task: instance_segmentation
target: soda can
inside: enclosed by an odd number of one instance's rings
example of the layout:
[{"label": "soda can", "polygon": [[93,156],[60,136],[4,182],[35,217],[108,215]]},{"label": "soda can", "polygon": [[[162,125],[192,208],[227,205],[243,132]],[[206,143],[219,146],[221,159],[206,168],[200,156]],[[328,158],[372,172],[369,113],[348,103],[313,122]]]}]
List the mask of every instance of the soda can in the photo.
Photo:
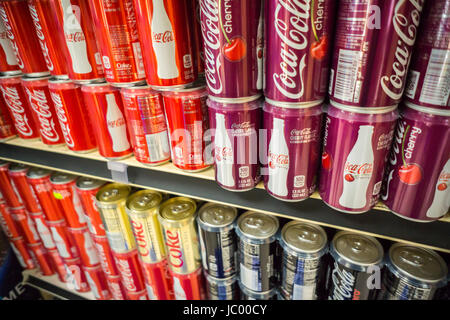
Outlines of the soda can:
[{"label": "soda can", "polygon": [[148,190],[141,190],[130,195],[126,202],[126,210],[132,226],[140,258],[145,263],[156,263],[165,259],[166,253],[161,227],[158,218],[159,207],[162,201],[162,196],[159,192]]},{"label": "soda can", "polygon": [[96,300],[110,300],[112,296],[109,290],[108,283],[105,275],[102,270],[101,266],[99,264],[91,267],[85,266],[82,267],[84,271],[87,281],[92,292]]},{"label": "soda can", "polygon": [[206,300],[205,284],[205,280],[203,274],[201,266],[199,269],[191,273],[187,274],[182,274],[176,273],[171,270],[170,272],[173,278],[173,286],[174,290],[175,300]]},{"label": "soda can", "polygon": [[31,77],[37,77],[44,76],[49,74],[46,62],[42,53],[41,46],[35,32],[34,23],[29,11],[26,0],[14,0],[10,1],[0,1],[0,16],[5,26],[7,35],[13,47],[17,61],[22,73],[26,74]]},{"label": "soda can", "polygon": [[74,259],[79,259],[79,253],[76,247],[75,241],[72,237],[68,232],[66,222],[63,220],[59,221],[48,221],[47,223],[51,231],[53,238],[59,254],[62,259],[63,259],[65,263]]},{"label": "soda can", "polygon": [[[142,52],[138,34],[138,25],[133,4],[133,0],[123,0],[114,2],[94,1],[89,1],[97,39],[102,57],[106,80],[110,83],[116,86],[127,86],[145,82],[145,72]],[[148,39],[147,34],[144,39]],[[150,52],[145,53],[150,55]]]},{"label": "soda can", "polygon": [[81,86],[70,80],[50,79],[48,83],[49,90],[54,104],[55,110],[67,147],[72,151],[79,153],[87,153],[96,150],[97,144],[95,137],[92,133],[92,129],[91,122],[87,113],[81,90]]},{"label": "soda can", "polygon": [[36,243],[32,244],[28,244],[27,246],[32,257],[40,272],[43,276],[49,276],[54,274],[54,269],[53,271],[52,265],[50,261],[50,258],[45,247],[41,244],[43,243]]},{"label": "soda can", "polygon": [[96,195],[96,203],[102,218],[103,224],[106,230],[106,234],[108,239],[111,250],[115,253],[127,253],[136,249],[136,243],[129,218],[126,212],[126,200],[132,191],[130,186],[115,183],[111,183],[101,188]]},{"label": "soda can", "polygon": [[263,109],[264,128],[267,132],[267,157],[264,162],[263,172],[265,189],[272,196],[280,200],[293,202],[305,200],[316,190],[320,160],[322,117],[321,103],[295,106],[266,99]]},{"label": "soda can", "polygon": [[309,103],[322,101],[326,95],[329,73],[330,58],[332,50],[336,5],[336,1],[330,0],[309,2],[303,1],[291,3],[278,0],[270,0],[266,2],[266,19],[265,40],[266,44],[265,69],[266,79],[265,96],[269,99],[282,102],[297,103]]},{"label": "soda can", "polygon": [[55,271],[58,276],[58,279],[62,282],[66,282],[67,278],[67,271],[63,260],[59,254],[57,249],[53,249],[48,249],[47,251],[49,256],[50,262],[54,271]]},{"label": "soda can", "polygon": [[100,213],[97,208],[96,201],[96,194],[105,183],[104,181],[96,180],[91,178],[85,177],[79,177],[76,181],[76,191],[81,203],[84,212],[86,221],[89,228],[90,233],[94,236],[106,236],[105,228],[101,219]]},{"label": "soda can", "polygon": [[210,126],[214,132],[212,142],[213,142],[215,166],[215,174],[216,182],[223,188],[230,191],[241,192],[253,189],[260,182],[260,169],[258,159],[258,138],[261,120],[261,108],[262,104],[259,96],[255,96],[239,99],[219,99],[209,96],[208,102]]},{"label": "soda can", "polygon": [[35,225],[33,221],[28,214],[24,206],[17,208],[9,208],[9,212],[14,222],[21,231],[23,237],[27,244],[31,244],[40,243],[41,241]]},{"label": "soda can", "polygon": [[95,247],[88,229],[87,227],[79,228],[69,228],[68,226],[67,231],[71,236],[74,241],[75,245],[78,250],[79,256],[84,267],[93,267],[97,265],[100,265],[100,261]]},{"label": "soda can", "polygon": [[204,274],[206,279],[206,286],[207,296],[208,300],[240,300],[240,287],[239,289],[237,274],[227,278],[220,279],[213,277],[205,272]]},{"label": "soda can", "polygon": [[279,222],[277,217],[256,212],[248,211],[238,217],[236,224],[236,233],[239,238],[238,251],[238,260],[240,264],[239,276],[240,280],[244,286],[253,291],[264,292],[268,291],[276,287],[278,279],[278,248],[276,238],[279,227]]},{"label": "soda can", "polygon": [[[116,264],[118,268],[121,279],[126,291],[126,293],[129,299],[134,300],[148,300],[145,283],[139,259],[137,250],[135,250],[125,253],[118,253],[114,252],[113,254]],[[142,294],[142,291],[145,291],[145,294]],[[140,298],[145,297],[145,299]]]},{"label": "soda can", "polygon": [[[13,119],[11,117],[9,109],[4,100],[2,96],[0,96],[0,142],[4,142],[16,137],[17,135]],[[1,37],[0,39],[1,42]],[[1,32],[0,35],[1,36]]]},{"label": "soda can", "polygon": [[22,77],[22,85],[27,95],[28,99],[29,105],[34,112],[37,125],[39,129],[41,140],[44,144],[52,147],[64,144],[64,138],[57,116],[54,104],[53,103],[48,86],[48,81],[49,77],[34,78]]},{"label": "soda can", "polygon": [[165,112],[169,134],[169,138],[171,145],[171,153],[172,163],[178,168],[184,171],[191,172],[195,172],[204,170],[208,168],[213,164],[213,160],[208,151],[209,147],[207,130],[209,129],[209,125],[208,112],[206,102],[207,96],[207,92],[204,86],[200,86],[174,91],[163,92],[163,96]]},{"label": "soda can", "polygon": [[97,141],[100,155],[110,160],[123,159],[132,156],[132,147],[129,141],[129,135],[127,131],[127,127],[124,113],[124,109],[119,89],[113,87],[106,83],[93,83],[95,84],[84,85],[82,89],[84,100],[90,117],[95,124],[92,128]]},{"label": "soda can", "polygon": [[220,0],[200,0],[201,24],[204,45],[205,67],[205,75],[208,88],[208,94],[215,97],[228,98],[242,98],[260,94],[263,87],[263,71],[262,54],[258,54],[258,38],[263,38],[264,18],[261,0],[228,3],[224,5]]},{"label": "soda can", "polygon": [[292,221],[284,225],[281,231],[280,244],[282,251],[280,286],[279,290],[283,295],[286,300],[320,300],[326,297],[325,288],[327,265],[326,254],[328,250],[327,236],[324,229],[316,225],[304,223],[297,221]]},{"label": "soda can", "polygon": [[108,238],[105,236],[92,236],[93,239],[103,271],[107,277],[112,277],[119,276],[119,272],[116,265],[113,255],[108,242]]},{"label": "soda can", "polygon": [[103,80],[104,74],[101,57],[94,32],[94,26],[88,1],[78,0],[48,0],[50,4],[57,26],[56,32],[60,34],[64,37],[60,50],[65,52],[67,63],[68,74],[70,79],[78,83],[82,83]]},{"label": "soda can", "polygon": [[385,107],[395,105],[400,102],[405,87],[410,58],[415,42],[424,1],[401,1],[345,0],[339,2],[336,27],[336,32],[329,87],[329,95],[331,100],[342,104],[363,107]]},{"label": "soda can", "polygon": [[234,225],[237,215],[237,209],[232,207],[214,203],[206,203],[200,208],[196,219],[197,223],[201,250],[203,269],[211,276],[219,279],[228,278],[236,274],[237,270],[237,263],[236,259],[237,251],[237,242],[234,229]]},{"label": "soda can", "polygon": [[23,205],[22,199],[16,187],[11,180],[8,173],[11,163],[7,162],[3,160],[0,160],[0,192],[7,206],[11,208],[15,208],[22,207]]},{"label": "soda can", "polygon": [[2,18],[0,18],[0,73],[3,74],[11,74],[9,73],[15,74],[20,73],[20,68],[18,64],[13,46],[8,37],[8,32],[3,22]]},{"label": "soda can", "polygon": [[425,222],[437,220],[446,214],[450,206],[450,112],[411,104],[407,102],[401,110],[401,117],[398,122],[396,131],[387,166],[381,198],[390,210],[400,217],[414,221]]},{"label": "soda can", "polygon": [[195,23],[192,18],[192,14],[191,4],[195,1],[182,1],[164,0],[152,2],[145,0],[134,0],[134,5],[136,12],[137,24],[140,38],[147,40],[141,42],[142,48],[145,53],[143,61],[145,66],[146,78],[148,84],[156,89],[164,90],[178,88],[182,88],[188,84],[193,83],[197,78],[197,70],[195,64],[196,51],[194,35],[192,31],[192,23]]},{"label": "soda can", "polygon": [[76,291],[81,293],[90,291],[89,283],[87,281],[86,275],[82,267],[81,262],[79,258],[74,258],[76,259],[65,260],[65,264],[66,270],[68,276],[66,281],[66,285],[70,289],[75,289]]},{"label": "soda can", "polygon": [[27,248],[25,240],[21,237],[19,237],[10,240],[10,245],[17,258],[17,259],[22,267],[22,268],[30,270],[36,268],[36,265],[30,254],[30,253]]},{"label": "soda can", "polygon": [[271,288],[273,289],[264,292],[260,292],[254,291],[249,289],[239,281],[238,280],[238,284],[240,289],[240,300],[278,300],[278,293],[276,288]]},{"label": "soda can", "polygon": [[21,238],[23,234],[22,230],[19,227],[15,222],[12,217],[10,213],[10,209],[9,208],[4,201],[4,199],[0,199],[0,223],[5,234],[9,239]]},{"label": "soda can", "polygon": [[5,102],[9,110],[10,115],[13,120],[15,128],[19,137],[23,139],[33,140],[39,138],[38,124],[38,120],[28,103],[28,99],[21,84],[21,74],[15,74],[17,75],[0,76],[0,88]]},{"label": "soda can", "polygon": [[[331,104],[325,122],[325,131],[323,143],[322,164],[319,188],[320,195],[325,203],[334,209],[342,212],[355,214],[365,212],[371,209],[378,201],[380,194],[385,165],[391,144],[398,115],[395,106],[375,110]],[[342,143],[342,135],[345,131],[346,143]]]},{"label": "soda can", "polygon": [[42,209],[36,196],[27,179],[27,173],[30,167],[23,164],[17,163],[10,163],[8,171],[9,177],[14,189],[17,190],[26,209],[29,214],[38,214],[42,212]]},{"label": "soda can", "polygon": [[115,276],[107,276],[107,281],[110,292],[112,296],[111,300],[126,300],[126,294],[125,290],[123,286],[119,275]]},{"label": "soda can", "polygon": [[137,87],[122,88],[121,93],[124,106],[124,110],[130,137],[134,152],[137,161],[150,166],[163,164],[170,160],[170,149],[162,96],[158,92],[154,91],[147,86],[135,86]]},{"label": "soda can", "polygon": [[160,205],[158,218],[162,226],[168,261],[172,272],[176,274],[191,274],[201,267],[201,260],[199,248],[199,244],[195,221],[196,217],[197,206],[194,200],[184,197],[176,197],[168,200]]},{"label": "soda can", "polygon": [[379,291],[369,278],[373,277],[381,277],[381,269],[383,265],[384,250],[378,240],[372,237],[353,233],[345,231],[340,231],[334,237],[330,245],[330,253],[333,259],[332,263],[329,266],[327,273],[328,300],[371,300],[375,299]]},{"label": "soda can", "polygon": [[37,232],[42,243],[44,247],[48,250],[52,250],[57,249],[47,222],[45,219],[45,216],[41,213],[29,213],[30,216],[36,227]]},{"label": "soda can", "polygon": [[194,43],[194,67],[197,71],[198,77],[200,79],[204,79],[204,54],[202,32],[201,28],[200,5],[200,1],[193,1],[191,7],[193,19],[192,24]]},{"label": "soda can", "polygon": [[169,271],[168,263],[166,259],[156,263],[146,263],[141,260],[141,265],[144,277],[148,295],[149,300],[174,300],[173,283],[173,279]]},{"label": "soda can", "polygon": [[438,288],[445,286],[447,282],[448,267],[440,255],[431,250],[400,243],[395,243],[390,247],[386,265],[387,269],[384,273],[381,290],[378,296],[378,300],[432,300]]}]

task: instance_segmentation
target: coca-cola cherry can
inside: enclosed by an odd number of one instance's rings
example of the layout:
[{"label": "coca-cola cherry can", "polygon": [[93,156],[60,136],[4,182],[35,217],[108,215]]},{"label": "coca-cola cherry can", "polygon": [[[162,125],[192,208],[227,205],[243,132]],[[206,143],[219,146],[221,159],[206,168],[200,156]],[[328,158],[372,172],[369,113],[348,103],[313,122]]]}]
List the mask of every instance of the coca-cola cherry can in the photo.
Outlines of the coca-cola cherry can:
[{"label": "coca-cola cherry can", "polygon": [[99,211],[98,211],[95,198],[97,193],[100,189],[105,183],[104,181],[96,180],[91,178],[85,177],[79,177],[76,182],[76,190],[82,206],[90,233],[94,236],[106,236],[105,229],[103,225]]},{"label": "coca-cola cherry can", "polygon": [[[320,195],[325,203],[336,210],[348,213],[362,213],[371,209],[379,199],[384,171],[391,144],[398,115],[396,106],[374,109],[356,108],[332,103],[326,116],[319,190]],[[344,142],[341,138],[341,132],[345,132],[346,138]]]},{"label": "coca-cola cherry can", "polygon": [[50,229],[56,246],[59,254],[64,261],[65,262],[69,260],[75,259],[79,259],[79,255],[78,250],[76,247],[75,242],[70,233],[68,233],[66,221],[62,220],[60,221],[48,221],[47,223]]},{"label": "coca-cola cherry can", "polygon": [[153,90],[148,86],[133,86],[135,87],[122,88],[121,93],[123,101],[126,120],[136,160],[147,165],[159,165],[170,161],[170,150],[167,126],[165,117],[163,100],[161,94]]},{"label": "coca-cola cherry can", "polygon": [[49,276],[54,274],[55,273],[52,266],[48,253],[44,246],[40,243],[37,243],[33,244],[28,244],[27,246],[32,257],[38,267],[41,274],[45,276]]},{"label": "coca-cola cherry can", "polygon": [[62,133],[67,146],[71,150],[78,153],[87,153],[96,150],[97,144],[95,137],[92,133],[91,121],[87,113],[80,85],[76,84],[72,80],[50,79],[48,82],[48,86]]},{"label": "coca-cola cherry can", "polygon": [[2,19],[0,17],[0,74],[15,74],[20,73],[20,68],[18,64],[12,44],[9,39],[7,34],[7,30],[4,24]]},{"label": "coca-cola cherry can", "polygon": [[141,261],[141,265],[144,277],[148,295],[150,300],[174,300],[173,283],[173,279],[170,273],[167,260],[165,259],[157,263],[146,263]]},{"label": "coca-cola cherry can", "polygon": [[67,228],[68,233],[69,233],[74,241],[74,243],[78,250],[79,256],[84,267],[93,267],[100,264],[99,258],[94,244],[92,240],[91,236],[87,227],[82,228]]},{"label": "coca-cola cherry can", "polygon": [[112,296],[111,295],[106,277],[102,270],[101,266],[98,263],[96,266],[88,267],[83,265],[83,269],[91,290],[96,300],[110,300]]},{"label": "coca-cola cherry can", "polygon": [[17,189],[14,184],[11,180],[9,176],[9,167],[11,163],[1,160],[0,161],[0,193],[5,202],[7,206],[11,208],[15,208],[22,207],[23,203],[20,195]]},{"label": "coca-cola cherry can", "polygon": [[185,1],[161,0],[156,1],[140,0],[134,0],[139,33],[142,40],[142,48],[145,53],[144,57],[144,61],[147,83],[151,86],[158,89],[180,88],[194,82],[197,78],[197,71],[194,60],[196,56],[194,39],[194,35],[191,28],[193,23],[191,7],[194,1]]},{"label": "coca-cola cherry can", "polygon": [[173,285],[174,295],[176,300],[206,300],[205,283],[205,279],[203,273],[203,269],[200,267],[199,269],[191,273],[187,274],[180,274],[170,271],[173,278]]},{"label": "coca-cola cherry can", "polygon": [[48,254],[49,256],[50,262],[54,271],[58,274],[58,279],[62,282],[66,282],[67,278],[67,271],[63,260],[59,254],[59,253],[56,247],[55,249],[47,249]]},{"label": "coca-cola cherry can", "polygon": [[448,211],[450,204],[450,112],[406,103],[401,110],[401,117],[398,122],[393,144],[387,165],[382,194],[382,199],[391,211],[399,216],[413,221],[426,222],[437,220],[445,215]]},{"label": "coca-cola cherry can", "polygon": [[[137,250],[134,250],[127,253],[113,253],[113,255],[121,277],[122,282],[125,288],[127,295],[130,300],[148,300],[145,283],[139,259]],[[143,290],[146,294],[141,294]]]},{"label": "coca-cola cherry can", "polygon": [[127,126],[124,113],[124,109],[119,89],[113,87],[106,83],[93,83],[95,84],[83,85],[82,90],[85,103],[92,121],[95,125],[92,126],[93,132],[96,138],[100,155],[110,160],[123,159],[132,156],[132,147],[129,140],[129,134],[127,130]]},{"label": "coca-cola cherry can", "polygon": [[3,96],[0,96],[0,142],[3,142],[11,139],[17,136],[17,134],[14,123],[13,119],[11,117],[10,111],[3,98]]},{"label": "coca-cola cherry can", "polygon": [[18,238],[11,239],[10,244],[10,245],[18,260],[20,265],[24,268],[27,269],[32,269],[36,268],[36,265],[28,249],[25,241],[22,237],[18,237]]},{"label": "coca-cola cherry can", "polygon": [[89,282],[88,284],[87,278],[82,266],[81,262],[79,258],[74,258],[76,259],[71,259],[65,260],[65,264],[67,275],[66,285],[70,289],[75,290],[79,292],[86,292],[90,291]]},{"label": "coca-cola cherry can", "polygon": [[207,96],[207,92],[204,86],[195,87],[173,91],[163,92],[164,105],[167,123],[169,131],[169,138],[171,145],[171,153],[172,163],[178,168],[184,171],[193,172],[205,170],[213,164],[213,160],[209,151],[208,137],[206,133],[209,128],[209,123],[207,106],[206,102]]},{"label": "coca-cola cherry can", "polygon": [[200,7],[200,1],[193,1],[191,11],[192,9],[193,15],[192,13],[193,18],[191,21],[193,33],[194,43],[194,68],[197,70],[198,78],[204,79],[204,57],[203,42],[201,26]]},{"label": "coca-cola cherry can", "polygon": [[9,39],[13,47],[19,67],[23,73],[31,77],[36,77],[48,75],[49,73],[46,62],[41,49],[41,45],[35,31],[34,22],[27,5],[27,0],[14,0],[10,1],[0,1],[0,16],[3,21]]},{"label": "coca-cola cherry can", "polygon": [[205,75],[209,96],[228,98],[239,98],[253,96],[260,94],[263,87],[263,40],[264,20],[263,5],[261,0],[224,3],[220,0],[200,0],[201,22],[204,50]]},{"label": "coca-cola cherry can", "polygon": [[288,201],[300,201],[306,199],[315,191],[318,179],[318,171],[320,159],[322,116],[322,104],[292,105],[288,103],[278,102],[266,99],[263,109],[264,128],[267,132],[267,150],[263,175],[266,190],[271,195],[281,200]]},{"label": "coca-cola cherry can", "polygon": [[426,2],[420,27],[420,31],[412,58],[409,71],[408,80],[405,91],[405,100],[420,106],[450,110],[450,84],[448,79],[449,75],[448,66],[450,62],[450,2],[443,0],[435,0]]},{"label": "coca-cola cherry can", "polygon": [[213,144],[216,182],[223,188],[232,191],[245,191],[253,189],[260,182],[260,170],[258,156],[258,139],[261,120],[261,110],[262,102],[258,96],[236,99],[220,99],[209,96],[208,101],[210,126],[213,131]]},{"label": "coca-cola cherry can", "polygon": [[[89,1],[97,39],[102,57],[103,65],[105,73],[105,77],[108,82],[117,86],[128,86],[132,84],[144,83],[145,79],[145,72],[143,60],[143,53],[139,39],[137,22],[133,2],[133,0],[112,1]],[[146,35],[143,39],[148,39]],[[150,55],[150,52],[145,53]]]},{"label": "coca-cola cherry can", "polygon": [[109,277],[119,276],[119,273],[109,245],[108,238],[105,236],[92,236],[93,239],[103,271]]},{"label": "coca-cola cherry can", "polygon": [[107,280],[108,286],[112,296],[112,300],[126,300],[126,292],[122,283],[119,275],[115,276],[107,276]]},{"label": "coca-cola cherry can", "polygon": [[11,163],[9,166],[8,172],[11,182],[14,186],[15,190],[17,190],[21,197],[21,199],[28,213],[39,213],[43,211],[36,196],[27,179],[27,173],[30,167],[23,164],[17,163]]},{"label": "coca-cola cherry can", "polygon": [[325,98],[327,88],[329,73],[330,56],[333,39],[336,1],[332,0],[318,1],[305,1],[287,2],[279,0],[268,0],[266,4],[266,28],[265,40],[266,44],[265,69],[265,96],[272,100],[299,103],[321,101]]},{"label": "coca-cola cherry can", "polygon": [[329,90],[330,99],[343,104],[364,107],[385,107],[395,105],[400,102],[405,87],[408,68],[417,34],[424,1],[399,1],[345,0],[339,2],[334,50],[330,79]]}]

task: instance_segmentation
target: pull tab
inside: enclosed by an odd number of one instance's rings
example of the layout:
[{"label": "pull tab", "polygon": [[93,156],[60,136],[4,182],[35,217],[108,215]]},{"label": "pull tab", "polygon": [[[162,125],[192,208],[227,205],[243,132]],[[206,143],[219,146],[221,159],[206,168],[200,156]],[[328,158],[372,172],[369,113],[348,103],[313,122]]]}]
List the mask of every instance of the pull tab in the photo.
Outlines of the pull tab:
[{"label": "pull tab", "polygon": [[129,184],[127,170],[127,165],[123,163],[114,161],[108,161],[107,164],[108,169],[111,171],[111,178],[115,181],[120,183]]},{"label": "pull tab", "polygon": [[317,242],[318,235],[315,233],[304,230],[299,235],[300,240],[306,242],[313,243]]}]

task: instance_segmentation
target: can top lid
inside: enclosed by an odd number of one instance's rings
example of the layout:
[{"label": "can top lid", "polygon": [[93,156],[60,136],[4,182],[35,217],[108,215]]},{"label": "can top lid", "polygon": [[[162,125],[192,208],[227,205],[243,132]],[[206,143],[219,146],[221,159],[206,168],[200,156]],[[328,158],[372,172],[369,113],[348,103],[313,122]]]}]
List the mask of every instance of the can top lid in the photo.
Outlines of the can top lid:
[{"label": "can top lid", "polygon": [[314,107],[322,105],[324,102],[324,100],[318,100],[310,102],[302,102],[298,103],[294,102],[286,102],[273,100],[266,97],[265,102],[269,104],[277,107],[293,109],[305,109]]},{"label": "can top lid", "polygon": [[419,106],[410,102],[405,101],[403,102],[406,107],[413,109],[417,111],[434,115],[443,116],[450,116],[450,108],[449,110],[439,109],[428,107]]},{"label": "can top lid", "polygon": [[78,178],[74,175],[68,174],[69,173],[57,172],[53,172],[50,178],[51,183],[54,184],[64,184],[75,180]]},{"label": "can top lid", "polygon": [[50,83],[73,83],[74,81],[70,79],[58,78],[52,77],[47,81]]},{"label": "can top lid", "polygon": [[359,107],[346,105],[330,100],[330,104],[334,107],[342,110],[356,113],[369,114],[380,114],[387,113],[393,111],[397,109],[397,105],[390,106],[374,107],[375,108],[369,107]]},{"label": "can top lid", "polygon": [[131,191],[131,187],[127,185],[116,183],[110,183],[112,184],[108,184],[100,189],[97,193],[96,198],[99,202],[106,203],[112,203],[124,200],[127,198]]},{"label": "can top lid", "polygon": [[9,167],[9,171],[14,172],[19,172],[26,171],[30,169],[30,167],[21,163],[11,163]]},{"label": "can top lid", "polygon": [[34,167],[33,167],[29,169],[27,173],[27,178],[33,179],[37,179],[49,176],[51,173],[51,171],[46,169]]},{"label": "can top lid", "polygon": [[263,96],[260,94],[256,95],[250,96],[247,97],[235,98],[226,98],[216,97],[209,95],[208,98],[209,100],[221,103],[232,104],[237,104],[250,102],[255,101],[261,98]]},{"label": "can top lid", "polygon": [[100,187],[101,186],[105,184],[105,182],[100,180],[94,179],[87,177],[79,177],[76,182],[77,189],[78,188],[82,190],[92,190]]},{"label": "can top lid", "polygon": [[274,216],[269,215],[257,212],[247,211],[239,217],[237,221],[237,226],[239,230],[247,237],[257,239],[265,239],[275,235],[279,227],[279,223],[278,219]]},{"label": "can top lid", "polygon": [[26,75],[23,75],[22,77],[22,81],[36,81],[47,80],[51,78],[51,76],[49,75],[45,75],[41,77],[30,77]]},{"label": "can top lid", "polygon": [[23,77],[22,76],[22,73],[19,71],[16,73],[12,73],[0,75],[0,79],[19,78]]},{"label": "can top lid", "polygon": [[198,221],[203,224],[213,227],[224,227],[232,224],[237,216],[237,209],[233,207],[223,205],[215,203],[205,203],[200,209],[198,215]]},{"label": "can top lid", "polygon": [[158,207],[162,200],[162,196],[159,192],[150,190],[142,190],[132,194],[127,200],[126,205],[127,208],[134,211],[143,211]]},{"label": "can top lid", "polygon": [[336,234],[332,242],[335,251],[340,257],[349,262],[365,266],[377,264],[382,262],[384,252],[382,247],[378,240],[372,237],[345,231],[341,231]]},{"label": "can top lid", "polygon": [[284,243],[290,248],[295,251],[305,253],[315,253],[321,251],[327,244],[327,236],[324,229],[319,226],[298,221],[291,221],[285,225],[282,229],[281,234],[281,238]]},{"label": "can top lid", "polygon": [[400,243],[395,243],[389,250],[389,259],[396,270],[407,277],[425,282],[438,282],[443,280],[446,278],[448,271],[446,264],[442,257],[432,250]]},{"label": "can top lid", "polygon": [[178,222],[182,220],[194,218],[197,208],[196,202],[194,200],[184,197],[176,197],[168,200],[163,203],[160,208],[160,215],[164,220],[169,221],[174,221]]}]

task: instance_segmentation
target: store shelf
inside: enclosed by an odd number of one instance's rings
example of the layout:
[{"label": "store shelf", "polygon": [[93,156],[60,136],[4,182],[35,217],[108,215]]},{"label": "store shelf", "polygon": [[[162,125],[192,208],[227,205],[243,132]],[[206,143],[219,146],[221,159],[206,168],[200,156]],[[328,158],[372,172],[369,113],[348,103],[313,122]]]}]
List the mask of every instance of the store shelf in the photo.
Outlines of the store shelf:
[{"label": "store shelf", "polygon": [[[324,226],[367,234],[395,241],[401,241],[415,244],[445,252],[450,253],[450,218],[446,218],[432,223],[417,223],[402,219],[388,212],[387,208],[381,203],[374,209],[362,215],[352,215],[340,213],[328,207],[320,198],[317,193],[309,199],[299,203],[292,203],[280,201],[268,195],[261,184],[252,191],[237,193],[224,190],[218,186],[214,180],[214,170],[210,169],[197,173],[188,173],[178,170],[170,163],[155,167],[146,167],[132,158],[119,161],[128,165],[128,182],[134,186],[153,189],[203,200],[227,204],[240,208],[259,211],[277,216],[304,221],[314,222]],[[77,154],[67,150],[64,146],[50,148],[37,141],[26,141],[19,139],[14,139],[0,144],[0,159],[8,160],[83,175],[105,180],[112,181],[111,173],[107,166],[107,160],[103,158],[96,152],[85,154]]]}]

